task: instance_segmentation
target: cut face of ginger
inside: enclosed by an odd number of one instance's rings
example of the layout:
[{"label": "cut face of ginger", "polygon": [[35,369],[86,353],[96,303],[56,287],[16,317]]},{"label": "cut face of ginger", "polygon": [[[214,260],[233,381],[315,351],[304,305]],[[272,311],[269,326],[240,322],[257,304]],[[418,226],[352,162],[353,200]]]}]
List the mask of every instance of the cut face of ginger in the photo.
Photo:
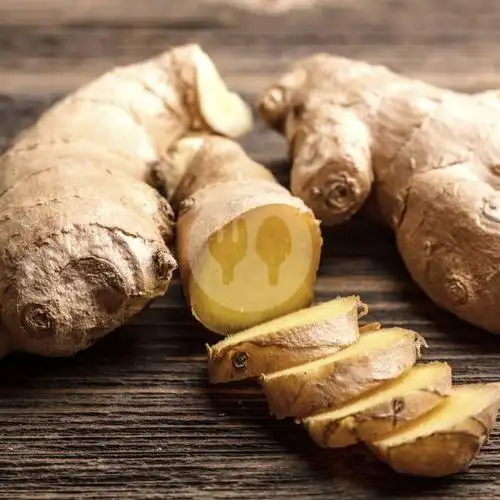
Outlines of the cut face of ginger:
[{"label": "cut face of ginger", "polygon": [[217,383],[254,377],[287,368],[333,354],[357,341],[359,336],[358,318],[366,313],[366,306],[355,296],[339,298],[288,314],[230,336],[208,349],[209,357],[209,368],[211,381]]},{"label": "cut face of ginger", "polygon": [[236,94],[229,91],[211,59],[202,51],[197,50],[195,59],[196,77],[198,104],[200,113],[203,119],[211,130],[219,134],[229,137],[238,137],[248,132],[252,126],[252,113],[250,107]]},{"label": "cut face of ginger", "polygon": [[383,436],[436,407],[451,390],[451,368],[445,363],[429,363],[415,366],[401,376],[348,404],[333,411],[327,412],[305,419],[304,424],[311,436],[320,446],[329,447],[342,447],[351,445],[359,441],[372,441]]},{"label": "cut face of ginger", "polygon": [[[317,223],[310,212],[302,210],[293,204],[267,203],[264,197],[262,206],[244,211],[245,201],[243,197],[232,201],[240,204],[243,209],[241,214],[229,220],[222,228],[211,234],[192,263],[189,290],[190,303],[196,317],[211,330],[223,334],[233,333],[308,306],[312,300],[321,247],[321,237]],[[286,193],[286,201],[292,198]]]},{"label": "cut face of ginger", "polygon": [[386,382],[394,379],[414,365],[420,353],[420,348],[424,343],[423,339],[414,332],[399,328],[389,328],[361,335],[357,343],[330,356],[260,377],[262,385],[269,402],[271,413],[278,418],[284,418],[290,416],[302,419],[326,410],[335,408]]},{"label": "cut face of ginger", "polygon": [[371,447],[379,456],[399,472],[418,475],[441,476],[466,470],[486,440],[497,415],[499,403],[500,385],[496,384],[475,384],[459,386],[452,391],[450,396],[433,410],[383,438],[372,443]]}]

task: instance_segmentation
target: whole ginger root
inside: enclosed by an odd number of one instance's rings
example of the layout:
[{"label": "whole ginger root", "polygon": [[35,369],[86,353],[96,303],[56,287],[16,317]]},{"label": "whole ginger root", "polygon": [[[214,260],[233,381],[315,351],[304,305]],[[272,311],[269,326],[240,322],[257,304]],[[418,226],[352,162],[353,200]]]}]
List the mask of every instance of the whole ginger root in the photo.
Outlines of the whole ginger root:
[{"label": "whole ginger root", "polygon": [[154,188],[153,168],[161,162],[165,150],[186,133],[199,129],[232,137],[246,132],[252,123],[250,111],[240,98],[228,91],[208,56],[197,45],[187,45],[164,53],[153,59],[113,70],[75,92],[50,109],[30,128],[21,134],[0,159],[0,293],[1,313],[0,354],[20,350],[46,355],[68,355],[87,347],[107,332],[121,325],[153,298],[164,294],[176,265],[167,245],[172,242],[174,219],[170,205]]},{"label": "whole ginger root", "polygon": [[495,92],[473,95],[463,95],[396,74],[384,67],[328,55],[320,54],[299,62],[263,94],[260,104],[261,114],[272,127],[284,134],[289,143],[293,162],[291,177],[291,191],[303,199],[325,225],[334,225],[345,221],[364,206],[368,214],[390,226],[395,231],[399,250],[413,278],[436,303],[468,321],[492,332],[500,332],[500,311],[497,298],[500,290],[500,201],[497,190],[500,185],[500,108]]}]

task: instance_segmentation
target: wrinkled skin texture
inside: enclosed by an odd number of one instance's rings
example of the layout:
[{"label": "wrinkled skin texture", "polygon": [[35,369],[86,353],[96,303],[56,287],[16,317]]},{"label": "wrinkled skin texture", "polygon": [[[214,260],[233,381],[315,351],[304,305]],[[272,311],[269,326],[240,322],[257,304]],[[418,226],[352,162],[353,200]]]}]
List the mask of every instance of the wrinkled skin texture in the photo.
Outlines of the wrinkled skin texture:
[{"label": "wrinkled skin texture", "polygon": [[[267,181],[273,184],[278,183],[270,170],[249,158],[241,147],[235,142],[227,138],[208,134],[194,134],[177,142],[169,149],[162,162],[156,167],[155,172],[159,183],[163,185],[169,201],[176,211],[181,215],[188,210],[193,203],[193,196],[200,191],[218,184],[248,181]],[[174,170],[177,174],[176,178],[169,177]]]},{"label": "wrinkled skin texture", "polygon": [[[149,61],[115,69],[80,89],[47,111],[36,123],[17,138],[0,160],[0,300],[3,329],[0,338],[2,355],[11,350],[22,350],[45,355],[68,355],[85,348],[109,331],[121,325],[141,309],[153,298],[165,293],[176,264],[167,246],[173,239],[173,213],[168,202],[153,189],[152,167],[159,163],[164,152],[173,142],[193,129],[212,130],[201,104],[200,82],[207,78],[223,92],[208,58],[196,45],[175,48]],[[226,119],[225,128],[232,125]]]},{"label": "wrinkled skin texture", "polygon": [[262,96],[259,109],[267,122],[286,136],[293,159],[291,190],[309,205],[326,226],[344,222],[364,206],[368,213],[394,229],[400,252],[413,278],[436,303],[468,321],[492,332],[500,332],[500,310],[497,306],[500,282],[497,270],[500,264],[500,200],[497,190],[500,185],[500,135],[498,93],[492,92],[471,96],[459,94],[398,75],[381,66],[320,54],[299,62]]}]

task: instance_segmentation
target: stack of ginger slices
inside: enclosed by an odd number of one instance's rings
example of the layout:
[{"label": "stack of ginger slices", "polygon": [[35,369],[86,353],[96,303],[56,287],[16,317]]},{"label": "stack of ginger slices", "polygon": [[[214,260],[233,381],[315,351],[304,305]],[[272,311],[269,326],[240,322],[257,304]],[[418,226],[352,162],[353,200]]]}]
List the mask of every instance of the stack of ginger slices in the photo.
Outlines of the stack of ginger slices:
[{"label": "stack of ginger slices", "polygon": [[467,470],[488,437],[496,418],[500,401],[500,383],[471,384],[452,387],[452,373],[448,364],[439,362],[417,363],[426,341],[418,334],[402,328],[383,328],[377,322],[358,327],[358,320],[367,313],[367,308],[357,296],[348,296],[335,299],[273,320],[228,337],[208,349],[210,379],[214,384],[258,377],[268,400],[271,413],[279,419],[290,417],[303,424],[314,441],[322,447],[343,447],[362,442],[391,467],[401,473],[423,476],[443,476]]}]

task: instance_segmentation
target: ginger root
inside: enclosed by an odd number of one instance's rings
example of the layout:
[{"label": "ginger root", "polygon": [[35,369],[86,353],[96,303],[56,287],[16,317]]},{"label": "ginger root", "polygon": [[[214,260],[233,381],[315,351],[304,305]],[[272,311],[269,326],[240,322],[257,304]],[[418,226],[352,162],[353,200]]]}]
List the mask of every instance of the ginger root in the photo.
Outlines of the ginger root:
[{"label": "ginger root", "polygon": [[153,167],[161,161],[164,151],[183,135],[198,129],[236,137],[251,126],[251,113],[241,99],[228,91],[208,56],[195,44],[174,49],[148,61],[115,69],[78,90],[47,111],[34,125],[19,136],[0,159],[0,252],[1,355],[15,349],[46,355],[68,355],[85,348],[111,330],[121,325],[153,298],[164,294],[176,264],[166,244],[172,243],[174,219],[170,206],[154,189]]},{"label": "ginger root", "polygon": [[305,201],[326,225],[335,225],[349,218],[362,207],[372,216],[388,225],[395,231],[399,250],[412,277],[436,303],[468,321],[492,332],[500,332],[500,310],[497,305],[500,286],[500,275],[494,271],[500,266],[500,200],[499,196],[500,132],[498,93],[463,95],[396,74],[384,67],[327,55],[321,54],[300,61],[263,94],[260,104],[260,112],[270,125],[284,134],[289,142],[292,158],[291,191]]},{"label": "ginger root", "polygon": [[220,334],[233,333],[309,305],[312,300],[322,241],[318,222],[304,203],[279,184],[269,170],[250,159],[239,145],[229,139],[208,135],[197,135],[180,140],[172,147],[165,162],[159,166],[157,174],[162,179],[169,199],[178,212],[176,250],[184,290],[194,316],[209,329]]},{"label": "ginger root", "polygon": [[[486,441],[496,418],[500,401],[500,384],[466,385],[452,389],[452,369],[445,363],[435,362],[415,365],[425,341],[416,333],[400,328],[381,328],[376,322],[357,328],[357,317],[368,311],[357,297],[345,297],[304,309],[231,336],[207,348],[210,379],[214,383],[258,377],[269,403],[270,410],[277,418],[292,417],[304,426],[318,445],[325,447],[345,447],[361,442],[397,471],[413,475],[442,476],[466,470]],[[273,367],[273,352],[277,361]]]}]

